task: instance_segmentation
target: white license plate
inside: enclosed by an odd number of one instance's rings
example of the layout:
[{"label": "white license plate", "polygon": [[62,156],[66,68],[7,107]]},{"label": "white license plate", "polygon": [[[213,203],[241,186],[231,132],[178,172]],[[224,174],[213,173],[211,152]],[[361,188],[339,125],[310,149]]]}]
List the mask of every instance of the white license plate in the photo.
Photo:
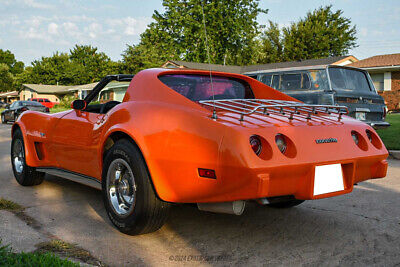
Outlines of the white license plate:
[{"label": "white license plate", "polygon": [[314,196],[319,195],[327,193],[335,192],[344,190],[343,174],[341,164],[333,164],[329,165],[315,166],[314,190]]},{"label": "white license plate", "polygon": [[356,119],[359,120],[366,120],[366,113],[364,112],[356,112]]}]

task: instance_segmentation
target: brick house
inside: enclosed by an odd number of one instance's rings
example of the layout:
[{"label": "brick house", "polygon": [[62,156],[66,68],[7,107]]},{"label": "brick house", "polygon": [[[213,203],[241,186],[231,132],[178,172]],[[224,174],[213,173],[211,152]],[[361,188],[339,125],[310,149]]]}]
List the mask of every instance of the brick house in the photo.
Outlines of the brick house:
[{"label": "brick house", "polygon": [[384,97],[388,110],[393,110],[400,109],[400,53],[397,54],[379,55],[368,58],[352,63],[347,66],[350,66],[364,69],[369,72],[372,79],[375,87],[380,95]]}]

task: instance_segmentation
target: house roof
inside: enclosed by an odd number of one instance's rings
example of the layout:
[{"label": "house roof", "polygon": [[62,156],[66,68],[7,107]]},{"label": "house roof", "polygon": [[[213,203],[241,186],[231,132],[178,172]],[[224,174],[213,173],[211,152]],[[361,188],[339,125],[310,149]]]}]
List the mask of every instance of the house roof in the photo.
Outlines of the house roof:
[{"label": "house roof", "polygon": [[24,90],[24,88],[29,89],[35,91],[38,93],[47,93],[51,94],[58,93],[67,93],[69,88],[71,88],[71,86],[67,86],[51,85],[33,84],[22,84]]},{"label": "house roof", "polygon": [[168,65],[171,65],[177,68],[185,68],[201,70],[208,70],[217,71],[226,72],[237,73],[241,73],[242,67],[243,66],[227,65],[215,64],[201,63],[182,61],[174,60],[170,60],[163,64],[162,67],[167,68],[168,68]]},{"label": "house roof", "polygon": [[0,93],[0,97],[4,98],[5,97],[14,97],[19,96],[19,95],[18,91],[8,91],[10,92],[6,92]]},{"label": "house roof", "polygon": [[[68,89],[70,91],[89,90],[91,90],[99,83],[97,82],[94,83],[86,84],[83,85],[73,86]],[[131,83],[129,82],[111,81],[111,82],[107,84],[103,90],[108,89],[114,88],[116,87],[127,86]]]},{"label": "house roof", "polygon": [[262,70],[279,69],[283,68],[324,65],[337,64],[341,63],[347,59],[354,60],[358,60],[352,56],[338,56],[336,57],[329,57],[320,59],[316,59],[296,61],[285,62],[266,64],[244,66],[226,65],[199,63],[183,61],[173,60],[168,61],[161,66],[167,68],[173,67],[178,68],[184,68],[204,70],[208,70],[219,71],[235,73],[245,73]]},{"label": "house roof", "polygon": [[303,60],[297,61],[282,62],[258,65],[254,65],[246,66],[243,69],[243,73],[262,70],[278,69],[285,68],[299,67],[312,66],[328,65],[336,63],[353,56],[338,56],[336,57],[330,57],[318,59]]},{"label": "house roof", "polygon": [[396,66],[400,66],[400,53],[395,54],[379,55],[378,55],[358,61],[348,65],[349,66],[363,68],[375,67]]}]

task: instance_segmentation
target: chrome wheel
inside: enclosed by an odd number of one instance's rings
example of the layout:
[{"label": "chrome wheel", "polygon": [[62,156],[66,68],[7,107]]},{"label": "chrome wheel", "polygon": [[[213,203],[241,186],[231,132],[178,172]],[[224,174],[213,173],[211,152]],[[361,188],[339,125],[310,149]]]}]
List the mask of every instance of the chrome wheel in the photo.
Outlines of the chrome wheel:
[{"label": "chrome wheel", "polygon": [[14,168],[17,173],[20,174],[23,172],[24,166],[24,150],[22,141],[19,139],[18,139],[13,143],[12,158],[14,164]]},{"label": "chrome wheel", "polygon": [[136,199],[136,188],[135,179],[132,171],[129,165],[125,160],[119,158],[112,161],[108,169],[107,176],[107,186],[108,198],[114,210],[119,216],[123,217],[129,215],[135,207]]}]

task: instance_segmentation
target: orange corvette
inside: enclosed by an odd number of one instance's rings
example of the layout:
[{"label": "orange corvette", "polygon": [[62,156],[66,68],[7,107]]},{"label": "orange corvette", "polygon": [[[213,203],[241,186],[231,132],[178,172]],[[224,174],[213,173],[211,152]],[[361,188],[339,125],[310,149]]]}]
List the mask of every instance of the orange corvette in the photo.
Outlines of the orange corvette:
[{"label": "orange corvette", "polygon": [[[346,116],[347,107],[304,104],[249,77],[237,74],[188,70],[149,69],[140,72],[136,75],[112,75],[105,78],[82,100],[75,100],[72,105],[73,110],[52,114],[27,111],[13,124],[11,155],[14,174],[19,183],[24,186],[41,184],[46,173],[73,180],[102,190],[104,202],[109,218],[120,231],[130,234],[140,234],[155,231],[161,227],[165,221],[171,203],[196,203],[201,210],[239,214],[244,210],[246,201],[254,200],[260,203],[277,207],[289,207],[297,205],[306,200],[331,197],[352,192],[354,184],[368,179],[384,177],[386,173],[388,152],[373,128],[359,121]],[[112,101],[102,104],[91,104],[109,81],[131,81],[122,102]]]}]

